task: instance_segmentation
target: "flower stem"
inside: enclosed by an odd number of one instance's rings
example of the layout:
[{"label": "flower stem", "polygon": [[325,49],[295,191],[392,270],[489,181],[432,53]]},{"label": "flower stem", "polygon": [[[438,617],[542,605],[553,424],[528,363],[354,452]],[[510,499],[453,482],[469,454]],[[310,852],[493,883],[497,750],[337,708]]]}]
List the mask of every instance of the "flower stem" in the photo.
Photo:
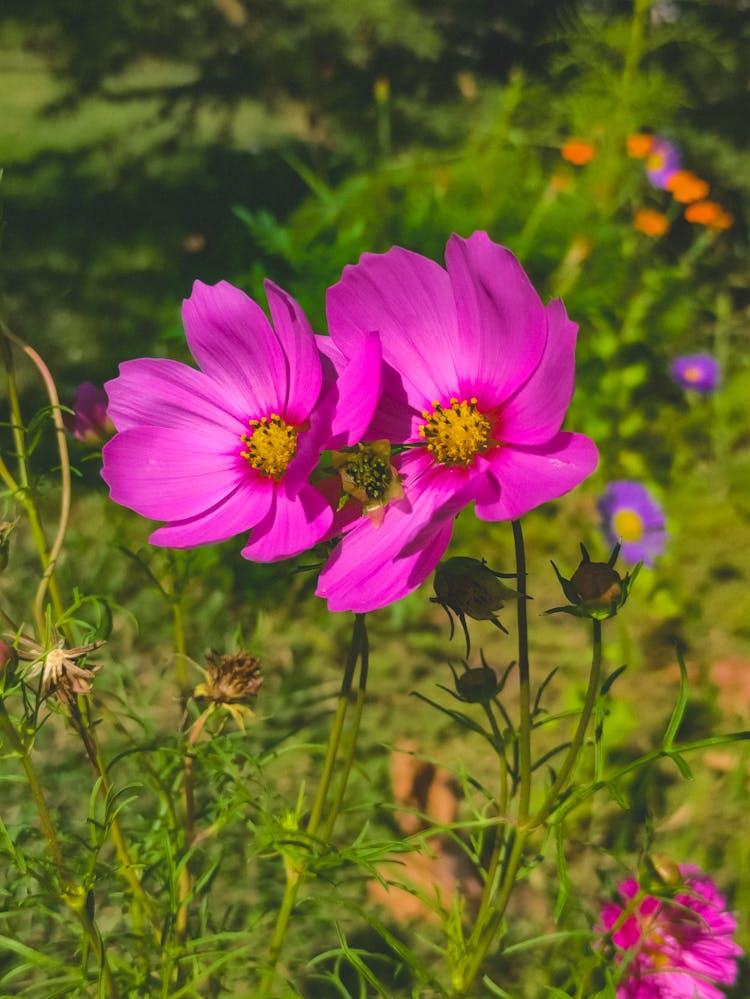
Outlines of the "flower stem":
[{"label": "flower stem", "polygon": [[0,733],[5,750],[18,757],[38,813],[41,827],[47,843],[57,878],[59,897],[76,916],[98,959],[107,995],[117,999],[118,991],[112,976],[102,938],[88,909],[84,892],[75,886],[68,872],[61,845],[37,774],[27,749],[18,734],[6,710],[4,702],[0,697]]},{"label": "flower stem", "polygon": [[[333,723],[329,738],[321,777],[306,828],[307,837],[312,840],[316,837],[320,828],[333,777],[334,769],[342,739],[347,712],[352,702],[352,690],[357,663],[361,661],[358,689],[354,703],[354,722],[345,743],[341,780],[324,828],[324,838],[330,837],[343,800],[347,780],[350,773],[365,693],[369,655],[369,648],[364,614],[357,614]],[[269,949],[268,963],[260,983],[258,999],[268,996],[276,976],[276,969],[299,890],[308,872],[307,868],[286,864],[286,884]]]},{"label": "flower stem", "polygon": [[523,826],[529,815],[532,770],[531,761],[531,694],[528,643],[528,631],[526,589],[526,567],[524,541],[520,520],[514,520],[512,524],[515,548],[516,568],[516,588],[519,594],[517,602],[519,700],[519,718],[518,741],[519,763],[519,788],[518,825]]},{"label": "flower stem", "polygon": [[466,995],[480,971],[487,954],[496,939],[522,861],[529,832],[528,824],[530,805],[532,769],[531,760],[531,696],[526,599],[526,565],[524,543],[520,520],[512,521],[515,548],[517,603],[519,693],[518,756],[518,798],[516,816],[513,821],[507,813],[510,794],[501,734],[491,710],[486,706],[501,763],[501,784],[498,810],[500,821],[509,824],[508,829],[499,827],[486,874],[483,894],[474,925],[460,962],[453,973],[453,986],[457,995]]},{"label": "flower stem", "polygon": [[[203,712],[193,725],[188,740],[185,754],[183,772],[184,820],[184,850],[189,851],[195,839],[195,791],[193,769],[193,751],[201,735],[210,713],[210,708]],[[186,860],[182,868],[179,881],[179,906],[175,922],[178,939],[183,944],[187,936],[188,904],[191,885],[191,874]]]},{"label": "flower stem", "polygon": [[[18,338],[2,323],[4,355],[7,370],[14,442],[19,464],[19,490],[17,494],[27,513],[36,547],[42,564],[43,572],[34,600],[34,615],[40,642],[45,632],[44,601],[48,589],[57,619],[61,619],[63,615],[62,603],[54,574],[55,567],[63,545],[70,513],[71,497],[70,464],[59,399],[54,381],[45,363],[36,351]],[[28,471],[22,418],[16,389],[12,356],[8,341],[12,342],[28,356],[39,372],[45,385],[51,408],[60,462],[61,497],[58,527],[51,548],[47,550],[47,544],[35,505],[30,496]]]},{"label": "flower stem", "polygon": [[602,663],[602,622],[594,617],[592,621],[593,631],[593,645],[592,664],[584,703],[574,736],[554,781],[547,794],[543,803],[531,822],[529,828],[534,828],[542,824],[553,810],[559,796],[565,789],[579,757],[600,688]]}]

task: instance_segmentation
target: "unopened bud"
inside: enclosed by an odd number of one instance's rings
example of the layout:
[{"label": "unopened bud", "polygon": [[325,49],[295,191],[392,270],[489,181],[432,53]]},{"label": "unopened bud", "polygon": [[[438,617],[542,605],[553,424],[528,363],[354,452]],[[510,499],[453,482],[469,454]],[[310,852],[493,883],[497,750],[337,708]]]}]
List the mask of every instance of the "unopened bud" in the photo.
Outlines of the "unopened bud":
[{"label": "unopened bud", "polygon": [[582,561],[578,568],[571,578],[570,582],[582,604],[592,609],[609,608],[613,602],[618,600],[622,592],[622,580],[618,573],[607,563]]},{"label": "unopened bud", "polygon": [[603,620],[615,615],[627,598],[629,587],[637,574],[637,570],[622,579],[614,567],[620,548],[619,544],[615,546],[607,562],[592,562],[584,545],[581,544],[582,561],[570,579],[564,578],[553,561],[552,565],[570,605],[553,608],[545,613],[564,612],[579,616]]},{"label": "unopened bud", "polygon": [[501,630],[508,633],[494,613],[503,607],[506,600],[519,598],[520,594],[515,590],[505,585],[499,578],[502,574],[493,571],[482,561],[473,558],[457,556],[440,563],[435,571],[434,586],[436,596],[429,599],[445,608],[451,624],[450,638],[454,633],[454,624],[450,612],[455,613],[462,625],[467,643],[467,657],[470,651],[470,642],[465,619],[466,615],[475,620],[488,620]]},{"label": "unopened bud", "polygon": [[455,677],[455,684],[458,695],[465,701],[472,703],[484,703],[490,700],[497,692],[498,682],[497,676],[494,670],[486,664],[478,668],[470,668],[460,675]]}]

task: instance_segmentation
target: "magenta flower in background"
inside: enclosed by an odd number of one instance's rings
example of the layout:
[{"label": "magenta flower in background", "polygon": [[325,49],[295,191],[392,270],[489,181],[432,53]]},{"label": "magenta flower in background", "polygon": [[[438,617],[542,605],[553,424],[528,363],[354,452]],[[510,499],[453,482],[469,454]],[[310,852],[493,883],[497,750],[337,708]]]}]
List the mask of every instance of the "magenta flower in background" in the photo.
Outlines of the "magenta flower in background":
[{"label": "magenta flower in background", "polygon": [[622,543],[621,553],[624,560],[631,564],[642,562],[652,567],[655,557],[663,553],[666,543],[665,517],[662,509],[643,484],[637,481],[621,480],[609,483],[605,492],[599,499],[598,507],[603,520],[603,529],[609,544]]},{"label": "magenta flower in background", "polygon": [[669,371],[674,382],[684,389],[693,391],[702,394],[709,394],[716,390],[720,380],[720,370],[717,360],[711,355],[707,353],[699,353],[675,358]]},{"label": "magenta flower in background", "polygon": [[103,388],[87,381],[77,387],[72,407],[73,413],[63,413],[63,420],[67,429],[81,442],[92,445],[101,444],[114,433],[115,428],[108,414],[108,397]]},{"label": "magenta flower in background", "polygon": [[727,911],[726,901],[711,878],[694,865],[680,865],[683,884],[671,899],[661,899],[643,892],[635,879],[626,880],[617,888],[621,901],[607,904],[602,912],[599,932],[608,933],[618,950],[615,960],[625,968],[617,989],[617,999],[723,999],[725,993],[715,986],[734,984],[737,974],[737,959],[742,951],[732,938],[736,928],[735,918]]},{"label": "magenta flower in background", "polygon": [[654,187],[664,190],[670,178],[681,167],[681,155],[678,146],[661,136],[655,136],[645,162],[646,173],[650,182]]},{"label": "magenta flower in background", "polygon": [[271,561],[297,554],[315,544],[330,528],[334,514],[329,499],[307,480],[324,447],[354,445],[370,419],[380,391],[380,346],[377,336],[369,335],[336,380],[331,362],[321,356],[305,315],[295,300],[269,281],[265,284],[273,326],[259,305],[226,281],[210,287],[197,281],[182,310],[188,345],[201,370],[170,359],[141,359],[121,363],[119,377],[107,383],[110,413],[118,432],[103,450],[103,473],[113,500],[149,518],[168,522],[149,537],[153,544],[182,548],[223,540],[250,530],[252,535],[241,553],[250,560]]},{"label": "magenta flower in background", "polygon": [[452,235],[446,247],[447,269],[418,254],[396,247],[381,255],[365,254],[328,293],[327,308],[331,339],[345,358],[353,357],[370,330],[380,333],[384,364],[383,394],[365,437],[369,440],[386,440],[401,450],[391,461],[401,478],[403,497],[388,503],[380,527],[360,516],[333,551],[319,579],[317,594],[327,599],[330,609],[362,612],[385,606],[415,589],[435,567],[450,541],[454,516],[471,501],[480,520],[511,520],[575,487],[596,468],[598,451],[589,437],[560,430],[573,391],[576,324],[570,321],[559,299],[545,307],[513,254],[479,231],[466,240]]}]

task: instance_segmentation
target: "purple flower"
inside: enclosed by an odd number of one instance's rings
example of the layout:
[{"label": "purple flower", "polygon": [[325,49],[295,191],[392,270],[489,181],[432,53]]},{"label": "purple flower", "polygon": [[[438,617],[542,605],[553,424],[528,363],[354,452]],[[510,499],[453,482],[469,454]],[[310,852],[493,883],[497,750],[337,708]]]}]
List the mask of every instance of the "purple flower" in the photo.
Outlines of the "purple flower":
[{"label": "purple flower", "polygon": [[200,370],[170,359],[142,359],[121,363],[119,377],[107,383],[111,416],[119,433],[104,447],[104,475],[113,500],[149,518],[168,522],[151,535],[151,543],[179,548],[220,541],[246,531],[252,532],[242,554],[250,560],[271,561],[296,554],[315,544],[330,528],[334,513],[328,496],[307,481],[323,449],[355,444],[370,420],[380,389],[380,344],[376,335],[367,336],[337,379],[332,363],[320,354],[314,335],[298,303],[270,281],[265,284],[273,326],[259,306],[238,289],[223,281],[212,287],[196,281],[190,298],[183,303],[183,318],[188,344]]},{"label": "purple flower", "polygon": [[598,503],[599,511],[603,518],[603,530],[610,544],[621,542],[621,553],[624,560],[632,564],[643,561],[648,566],[654,565],[654,558],[663,553],[666,543],[665,519],[662,509],[643,484],[637,481],[621,480],[610,483]]},{"label": "purple flower", "polygon": [[735,918],[727,911],[726,901],[711,878],[694,865],[680,865],[682,881],[673,898],[663,899],[647,894],[634,879],[626,880],[617,888],[621,901],[607,904],[602,912],[599,932],[609,934],[617,949],[616,962],[624,969],[617,990],[617,999],[722,999],[725,993],[714,986],[734,984],[737,974],[737,959],[742,950],[732,939],[736,926]]},{"label": "purple flower", "polygon": [[327,599],[331,610],[367,611],[387,605],[415,589],[435,567],[449,544],[455,515],[473,500],[477,516],[484,521],[511,520],[575,487],[597,467],[598,451],[589,437],[560,430],[573,391],[576,327],[558,299],[545,307],[513,254],[479,231],[466,240],[452,235],[446,247],[447,270],[421,255],[396,247],[381,255],[365,254],[357,265],[345,268],[341,281],[328,291],[327,308],[331,338],[344,357],[352,358],[369,332],[378,330],[383,347],[384,371],[382,396],[365,438],[388,441],[401,450],[391,461],[400,478],[404,496],[388,502],[380,527],[361,517],[354,521],[321,573],[317,594]]},{"label": "purple flower", "polygon": [[81,442],[94,445],[103,443],[113,433],[115,428],[108,414],[108,397],[103,388],[87,381],[77,387],[72,407],[73,413],[63,413],[63,420],[68,430]]},{"label": "purple flower", "polygon": [[697,353],[676,358],[671,365],[670,372],[672,379],[682,388],[703,394],[709,394],[717,389],[720,378],[720,369],[717,361],[712,355],[705,353]]},{"label": "purple flower", "polygon": [[661,136],[655,136],[645,163],[646,173],[650,182],[654,187],[665,190],[670,177],[681,167],[681,155],[677,146]]}]

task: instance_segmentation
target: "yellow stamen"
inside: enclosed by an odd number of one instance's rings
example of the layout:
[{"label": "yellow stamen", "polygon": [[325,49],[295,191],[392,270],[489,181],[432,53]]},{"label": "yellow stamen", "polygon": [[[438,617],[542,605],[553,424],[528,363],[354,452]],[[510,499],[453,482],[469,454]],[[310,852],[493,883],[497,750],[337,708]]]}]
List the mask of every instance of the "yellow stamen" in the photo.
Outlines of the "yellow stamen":
[{"label": "yellow stamen", "polygon": [[297,449],[297,436],[301,428],[286,424],[278,414],[274,413],[269,417],[263,417],[258,420],[248,420],[249,426],[253,429],[250,434],[241,436],[241,442],[247,446],[240,454],[251,466],[270,478],[280,482]]},{"label": "yellow stamen", "polygon": [[422,415],[426,422],[419,428],[420,435],[425,438],[427,448],[439,462],[449,466],[469,466],[476,456],[485,452],[492,443],[491,432],[493,428],[489,419],[477,410],[477,398],[460,401],[456,398],[451,398],[449,406],[445,408],[437,401],[433,402],[433,412],[424,411]]},{"label": "yellow stamen", "polygon": [[626,542],[636,542],[641,538],[644,529],[642,518],[634,511],[627,509],[621,509],[614,514],[612,521],[613,528],[616,535]]}]

